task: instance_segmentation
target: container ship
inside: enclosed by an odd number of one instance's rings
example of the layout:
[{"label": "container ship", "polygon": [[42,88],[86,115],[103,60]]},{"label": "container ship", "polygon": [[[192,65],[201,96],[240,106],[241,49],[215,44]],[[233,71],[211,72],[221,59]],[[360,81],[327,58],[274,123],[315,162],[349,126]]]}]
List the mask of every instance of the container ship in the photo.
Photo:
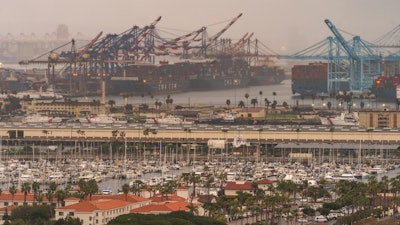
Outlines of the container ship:
[{"label": "container ship", "polygon": [[378,77],[373,80],[373,84],[371,88],[371,93],[374,94],[377,99],[391,101],[395,101],[396,99],[396,90],[398,86],[400,83],[400,74],[395,74],[397,75],[390,76],[386,76],[382,75]]},{"label": "container ship", "polygon": [[282,82],[285,78],[285,72],[283,68],[276,66],[272,66],[262,65],[260,66],[251,66],[250,69],[250,74],[251,72],[249,84],[251,86],[271,85],[274,84],[278,84]]},{"label": "container ship", "polygon": [[1,68],[0,71],[0,90],[3,91],[15,92],[25,91],[30,89],[30,82],[24,79],[23,79],[22,75],[18,74],[14,74],[17,72],[12,70]]},{"label": "container ship", "polygon": [[[239,59],[235,59],[229,56],[224,56],[211,59],[193,60],[189,60],[171,63],[167,61],[160,61],[159,64],[136,64],[130,65],[118,72],[119,76],[113,76],[107,80],[106,90],[108,94],[127,94],[138,95],[151,93],[152,94],[158,94],[191,91],[199,91],[223,89],[231,89],[245,87],[252,85],[265,85],[278,84],[282,82],[284,78],[284,71],[278,67],[260,66],[250,66],[245,60]],[[93,93],[99,88],[94,88]]]},{"label": "container ship", "polygon": [[[292,90],[293,94],[298,94],[306,96],[321,94],[328,94],[328,63],[317,62],[315,63],[310,63],[307,65],[295,65],[292,69]],[[332,92],[345,91],[350,91],[349,81],[338,81],[337,83],[333,82],[332,86]]]},{"label": "container ship", "polygon": [[322,93],[327,93],[328,72],[327,67],[328,69],[328,64],[319,62],[317,63],[310,63],[307,65],[296,65],[292,67],[292,91],[295,95],[297,93],[301,95],[309,96]]}]

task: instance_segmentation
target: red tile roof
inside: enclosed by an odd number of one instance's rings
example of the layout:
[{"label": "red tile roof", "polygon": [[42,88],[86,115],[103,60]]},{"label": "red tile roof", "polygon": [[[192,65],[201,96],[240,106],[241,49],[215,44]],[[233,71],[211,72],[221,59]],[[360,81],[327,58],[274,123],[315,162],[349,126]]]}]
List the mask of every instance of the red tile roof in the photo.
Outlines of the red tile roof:
[{"label": "red tile roof", "polygon": [[64,210],[73,210],[76,212],[92,212],[98,210],[107,210],[124,207],[125,206],[131,204],[131,202],[124,201],[116,199],[98,199],[100,200],[88,201],[85,200],[78,203],[67,206],[62,207],[57,209]]},{"label": "red tile roof", "polygon": [[225,186],[225,190],[252,190],[252,182],[236,183],[238,182],[227,182]]},{"label": "red tile roof", "polygon": [[6,212],[4,211],[11,212],[12,212],[12,210],[20,206],[12,205],[8,205],[10,206],[5,206],[7,207],[0,208],[0,212]]},{"label": "red tile roof", "polygon": [[[6,201],[23,202],[24,200],[24,193],[19,191],[14,194],[14,196],[12,196],[8,191],[6,192],[2,192],[0,196],[0,201]],[[27,193],[26,200],[28,202],[32,202],[36,201],[34,198],[34,194],[32,193]],[[42,202],[48,202],[48,200],[44,194],[43,193],[43,197]],[[56,197],[53,197],[52,201],[54,202],[58,201]]]},{"label": "red tile roof", "polygon": [[189,203],[185,201],[182,201],[178,202],[171,202],[164,204],[158,204],[156,203],[147,205],[139,208],[133,209],[130,211],[133,213],[157,213],[162,212],[166,213],[176,211],[180,211],[182,210],[187,211],[188,209]]},{"label": "red tile roof", "polygon": [[118,199],[123,201],[127,201],[133,203],[148,201],[149,199],[138,196],[131,194],[127,194],[127,196],[124,195],[126,194],[120,194],[116,195],[92,195],[91,199],[90,199],[89,195],[86,200],[92,200],[107,199]]},{"label": "red tile roof", "polygon": [[256,112],[260,112],[265,109],[261,107],[245,107],[247,108],[242,108],[236,111],[240,113]]},{"label": "red tile roof", "polygon": [[170,195],[161,197],[163,196],[160,195],[156,195],[149,198],[153,201],[151,202],[167,202],[165,201],[172,202],[185,201],[185,199],[181,197],[176,195],[172,195],[172,196]]},{"label": "red tile roof", "polygon": [[267,179],[263,179],[256,182],[259,184],[272,184],[275,183],[271,180]]}]

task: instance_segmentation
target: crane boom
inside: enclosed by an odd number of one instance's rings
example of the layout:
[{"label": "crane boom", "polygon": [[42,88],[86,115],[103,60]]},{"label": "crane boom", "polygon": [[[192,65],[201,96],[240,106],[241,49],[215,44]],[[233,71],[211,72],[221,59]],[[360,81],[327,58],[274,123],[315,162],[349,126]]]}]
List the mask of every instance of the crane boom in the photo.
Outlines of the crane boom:
[{"label": "crane boom", "polygon": [[329,19],[326,19],[324,20],[327,25],[335,36],[346,51],[350,56],[352,58],[355,60],[358,60],[358,57],[340,33]]},{"label": "crane boom", "polygon": [[86,45],[84,49],[80,50],[78,54],[75,58],[75,61],[79,60],[94,44],[100,37],[101,36],[103,32],[101,32],[92,40],[90,41],[92,42],[88,42],[90,43]]},{"label": "crane boom", "polygon": [[212,37],[206,46],[207,47],[209,47],[213,41],[215,41],[217,39],[229,28],[241,17],[243,13],[240,13],[239,15],[232,19],[230,23],[222,29],[222,30]]},{"label": "crane boom", "polygon": [[231,53],[234,55],[236,54],[242,49],[246,42],[248,42],[254,34],[255,33],[251,33],[249,36],[248,33],[246,33],[239,41],[235,43],[231,49]]},{"label": "crane boom", "polygon": [[150,31],[154,29],[156,24],[161,20],[161,16],[159,16],[156,20],[152,22],[150,26],[148,26],[144,32],[139,36],[135,43],[129,50],[129,51],[133,51],[134,47],[135,49],[147,35],[147,34],[151,32]]}]

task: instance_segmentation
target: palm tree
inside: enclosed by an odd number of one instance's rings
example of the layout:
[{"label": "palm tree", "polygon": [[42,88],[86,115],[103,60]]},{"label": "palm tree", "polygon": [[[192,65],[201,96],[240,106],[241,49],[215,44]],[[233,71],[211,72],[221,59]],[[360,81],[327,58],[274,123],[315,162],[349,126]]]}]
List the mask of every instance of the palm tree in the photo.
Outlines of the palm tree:
[{"label": "palm tree", "polygon": [[9,187],[9,192],[12,196],[12,205],[14,205],[14,201],[13,203],[14,199],[14,195],[16,194],[16,190],[17,191],[15,186],[13,185]]},{"label": "palm tree", "polygon": [[328,102],[327,103],[328,110],[330,110],[332,106],[332,103],[330,101]]},{"label": "palm tree", "polygon": [[383,195],[384,199],[384,205],[387,205],[387,194],[389,190],[389,186],[390,182],[387,176],[383,176],[381,179],[380,183],[379,181],[379,187],[380,185],[382,192],[383,190],[384,197]]},{"label": "palm tree", "polygon": [[248,102],[249,94],[247,93],[245,93],[246,103],[246,107],[248,107]]},{"label": "palm tree", "polygon": [[[201,177],[193,172],[194,173],[191,173],[189,180],[193,185],[193,193],[192,191],[191,196],[195,196],[196,194],[196,187],[197,183],[200,183],[201,179]],[[191,199],[193,199],[192,197]]]},{"label": "palm tree", "polygon": [[258,104],[257,98],[253,98],[252,100],[251,98],[251,103],[253,106],[254,109],[256,107],[254,106]]},{"label": "palm tree", "polygon": [[115,100],[109,100],[108,103],[112,109],[114,107],[116,103]]},{"label": "palm tree", "polygon": [[158,117],[159,111],[162,104],[162,102],[160,101],[156,101],[155,104],[157,113],[156,117]]},{"label": "palm tree", "polygon": [[143,190],[146,186],[146,185],[143,181],[139,180],[135,180],[133,184],[130,189],[130,190],[134,195],[141,196],[142,189]]},{"label": "palm tree", "polygon": [[393,212],[396,212],[396,210],[395,210],[399,204],[400,200],[399,202],[400,183],[400,177],[399,175],[395,177],[390,179],[390,182],[391,190],[393,194],[393,199],[392,197],[393,205]]},{"label": "palm tree", "polygon": [[90,179],[92,180],[87,181],[85,186],[85,190],[88,195],[89,195],[89,199],[92,200],[92,195],[97,193],[99,191],[99,187],[95,179]]},{"label": "palm tree", "polygon": [[123,192],[125,196],[125,201],[127,201],[127,196],[130,190],[130,188],[129,184],[126,183],[121,186],[123,187],[121,187]]},{"label": "palm tree", "polygon": [[243,108],[245,107],[245,105],[244,101],[240,100],[238,104],[238,107]]},{"label": "palm tree", "polygon": [[360,103],[360,108],[363,109],[365,105],[365,104],[362,100]]},{"label": "palm tree", "polygon": [[111,143],[110,154],[109,152],[110,156],[110,160],[112,161],[113,157],[113,148],[117,149],[118,141],[118,139],[117,138],[120,131],[118,130],[112,130],[112,138],[114,145],[113,147]]},{"label": "palm tree", "polygon": [[46,196],[48,200],[50,203],[51,205],[54,196],[57,189],[58,185],[57,183],[53,181],[53,182],[50,183],[49,186],[48,190],[46,194]]},{"label": "palm tree", "polygon": [[226,101],[226,105],[227,105],[229,109],[231,102],[228,98]]},{"label": "palm tree", "polygon": [[260,104],[263,98],[262,97],[263,93],[260,89],[259,93],[260,97]]},{"label": "palm tree", "polygon": [[266,111],[268,112],[268,108],[269,108],[271,102],[267,99],[269,98],[265,98],[264,100],[266,108],[267,107]]},{"label": "palm tree", "polygon": [[26,197],[29,192],[30,192],[31,188],[31,184],[28,182],[24,182],[21,187],[21,190],[24,194],[24,203],[22,204],[26,205]]},{"label": "palm tree", "polygon": [[166,100],[165,101],[167,105],[168,110],[169,108],[169,106],[173,104],[173,99],[169,96],[171,95],[168,95]]},{"label": "palm tree", "polygon": [[64,206],[64,201],[67,196],[67,193],[63,190],[57,190],[55,194],[55,196],[57,199],[57,203],[58,207],[63,206]]},{"label": "palm tree", "polygon": [[32,188],[34,195],[34,200],[36,200],[36,196],[37,196],[40,189],[40,183],[39,183],[35,181],[32,183]]},{"label": "palm tree", "polygon": [[274,91],[272,94],[274,97],[274,102],[275,100],[275,96],[278,94]]}]

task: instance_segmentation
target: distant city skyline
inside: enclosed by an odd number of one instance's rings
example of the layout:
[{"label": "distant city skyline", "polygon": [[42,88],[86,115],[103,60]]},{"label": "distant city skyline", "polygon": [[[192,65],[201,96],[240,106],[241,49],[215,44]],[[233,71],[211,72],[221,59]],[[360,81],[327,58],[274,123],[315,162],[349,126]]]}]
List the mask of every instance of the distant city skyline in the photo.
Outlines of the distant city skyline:
[{"label": "distant city skyline", "polygon": [[238,39],[248,32],[254,32],[254,37],[273,50],[281,54],[289,54],[294,53],[333,35],[323,20],[328,18],[349,37],[346,32],[361,36],[364,40],[372,41],[399,25],[400,21],[400,0],[384,0],[380,1],[372,0],[338,0],[334,1],[306,0],[299,1],[293,0],[254,0],[250,1],[234,0],[220,0],[216,1],[208,0],[197,1],[191,0],[159,0],[143,1],[121,0],[114,1],[100,0],[38,0],[34,1],[22,0],[4,0],[0,9],[0,35],[4,37],[9,33],[17,36],[21,34],[29,35],[34,32],[38,37],[54,32],[60,24],[66,24],[69,33],[72,37],[80,33],[85,37],[90,39],[102,30],[103,34],[114,33],[118,34],[135,26],[143,27],[150,24],[159,16],[163,17],[156,27],[167,34],[178,36],[198,29],[205,25],[209,35],[213,35],[219,31],[233,18],[242,12],[243,16],[221,37]]}]

